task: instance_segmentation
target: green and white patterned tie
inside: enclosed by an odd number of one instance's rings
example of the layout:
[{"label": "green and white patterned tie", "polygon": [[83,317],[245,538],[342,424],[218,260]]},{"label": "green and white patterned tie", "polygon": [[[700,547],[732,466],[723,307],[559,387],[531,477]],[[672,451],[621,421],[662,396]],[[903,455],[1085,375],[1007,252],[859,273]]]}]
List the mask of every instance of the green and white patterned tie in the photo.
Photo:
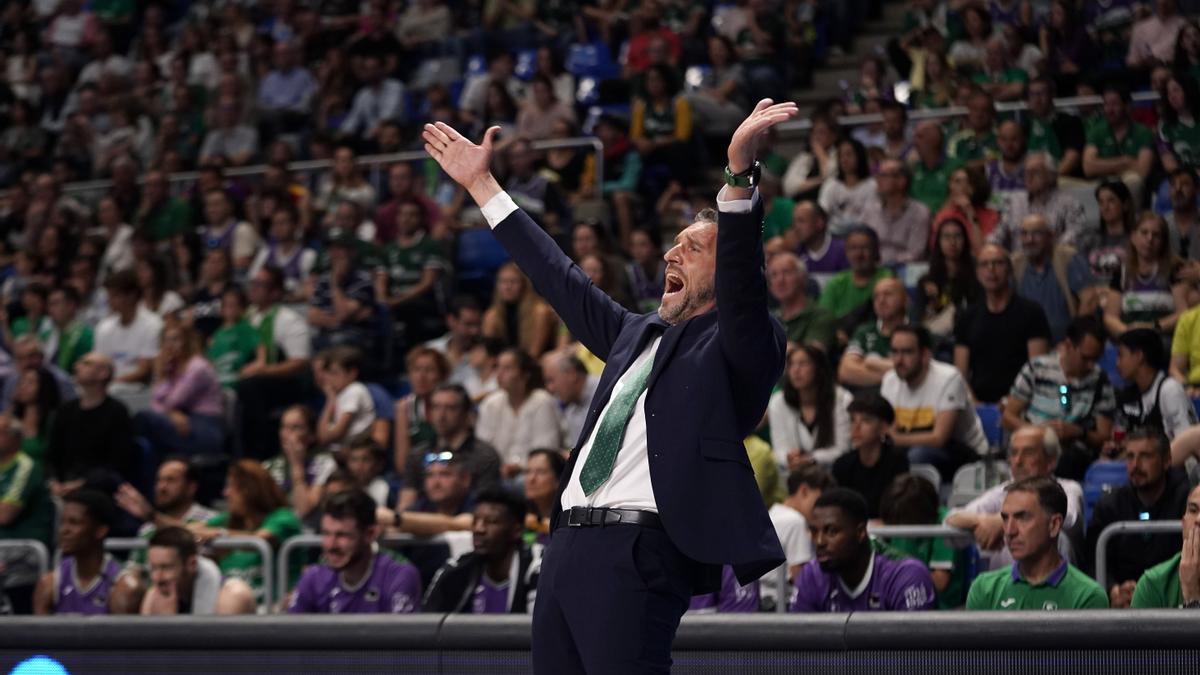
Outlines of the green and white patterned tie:
[{"label": "green and white patterned tie", "polygon": [[633,412],[637,401],[646,389],[654,358],[649,358],[638,370],[612,401],[600,422],[593,444],[580,474],[580,483],[586,496],[591,496],[610,476],[628,424]]}]

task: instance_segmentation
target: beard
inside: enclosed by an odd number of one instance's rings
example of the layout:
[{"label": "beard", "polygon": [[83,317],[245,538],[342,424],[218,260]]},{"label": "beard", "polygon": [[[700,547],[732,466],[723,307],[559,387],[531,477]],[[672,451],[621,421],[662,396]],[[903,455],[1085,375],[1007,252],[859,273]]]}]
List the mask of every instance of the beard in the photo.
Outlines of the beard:
[{"label": "beard", "polygon": [[660,306],[658,313],[661,319],[670,325],[675,325],[695,315],[697,311],[712,302],[715,296],[715,289],[711,278],[707,283],[701,286],[685,289],[682,301],[672,307]]}]

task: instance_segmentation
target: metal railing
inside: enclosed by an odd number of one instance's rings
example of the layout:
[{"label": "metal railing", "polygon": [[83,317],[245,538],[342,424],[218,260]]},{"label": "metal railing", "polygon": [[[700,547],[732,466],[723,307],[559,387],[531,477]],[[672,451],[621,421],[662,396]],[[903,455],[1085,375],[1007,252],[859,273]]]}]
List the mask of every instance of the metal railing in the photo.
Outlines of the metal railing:
[{"label": "metal railing", "polygon": [[[274,554],[269,544],[262,538],[251,536],[231,536],[214,538],[207,545],[214,549],[223,550],[254,549],[262,558],[262,602],[268,609],[272,607],[275,600],[273,593],[275,586],[275,575]],[[112,538],[105,540],[105,549],[109,551],[136,551],[148,548],[148,540],[138,537]]]},{"label": "metal railing", "polygon": [[0,541],[0,550],[7,549],[28,550],[32,552],[37,561],[39,578],[50,570],[50,554],[45,544],[38,540],[32,539],[6,539]]},{"label": "metal railing", "polygon": [[1182,529],[1181,522],[1177,520],[1159,521],[1120,521],[1112,523],[1103,529],[1097,539],[1095,565],[1095,579],[1107,593],[1108,587],[1108,572],[1107,549],[1113,537],[1126,534],[1179,534]]},{"label": "metal railing", "polygon": [[[598,196],[601,192],[604,180],[604,164],[603,145],[597,137],[576,137],[567,139],[535,141],[531,143],[533,149],[539,151],[568,148],[591,147],[595,158],[595,188]],[[356,158],[356,164],[369,170],[369,181],[378,189],[382,184],[382,168],[398,163],[422,160],[430,156],[422,150],[386,154],[366,155]],[[63,194],[84,195],[105,191],[112,187],[112,180],[100,180],[73,182],[62,187]],[[288,170],[297,173],[313,173],[331,168],[333,160],[305,160],[288,163]],[[260,164],[248,166],[224,168],[222,172],[225,177],[254,177],[265,173],[267,166]],[[193,182],[200,176],[198,170],[169,174],[168,181],[176,187]],[[139,177],[138,182],[142,183],[143,177]]]},{"label": "metal railing", "polygon": [[871,535],[886,539],[950,539],[974,542],[974,536],[970,531],[943,525],[895,525],[869,526],[868,530]]}]

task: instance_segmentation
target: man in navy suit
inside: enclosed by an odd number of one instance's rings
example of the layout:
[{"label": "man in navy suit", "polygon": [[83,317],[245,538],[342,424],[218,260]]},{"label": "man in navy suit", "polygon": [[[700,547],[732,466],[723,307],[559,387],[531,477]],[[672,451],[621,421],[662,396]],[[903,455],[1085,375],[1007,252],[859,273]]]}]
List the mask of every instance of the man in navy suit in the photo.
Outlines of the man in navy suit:
[{"label": "man in navy suit", "polygon": [[562,480],[555,529],[543,561],[533,620],[533,664],[537,673],[668,673],[671,642],[692,595],[718,590],[722,564],[731,564],[743,585],[784,563],[784,556],[756,485],[742,441],[760,420],[784,363],[785,339],[782,327],[768,312],[761,234],[764,210],[754,188],[759,170],[754,154],[768,128],[797,114],[796,105],[762,100],[732,136],[718,214],[709,209],[679,235],[666,255],[665,291],[658,314],[635,315],[608,298],[502,190],[489,170],[495,127],[476,145],[442,122],[424,127],[425,149],[469,192],[503,245],[580,341],[607,364]]}]

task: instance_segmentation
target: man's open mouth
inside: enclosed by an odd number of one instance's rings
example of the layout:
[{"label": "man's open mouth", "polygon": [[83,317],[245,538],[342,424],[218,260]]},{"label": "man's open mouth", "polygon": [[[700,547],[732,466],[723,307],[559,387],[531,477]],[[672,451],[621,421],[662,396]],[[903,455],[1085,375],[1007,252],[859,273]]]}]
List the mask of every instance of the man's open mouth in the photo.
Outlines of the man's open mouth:
[{"label": "man's open mouth", "polygon": [[668,272],[665,277],[664,295],[666,296],[673,295],[682,291],[684,287],[685,283],[682,277],[674,273]]}]

